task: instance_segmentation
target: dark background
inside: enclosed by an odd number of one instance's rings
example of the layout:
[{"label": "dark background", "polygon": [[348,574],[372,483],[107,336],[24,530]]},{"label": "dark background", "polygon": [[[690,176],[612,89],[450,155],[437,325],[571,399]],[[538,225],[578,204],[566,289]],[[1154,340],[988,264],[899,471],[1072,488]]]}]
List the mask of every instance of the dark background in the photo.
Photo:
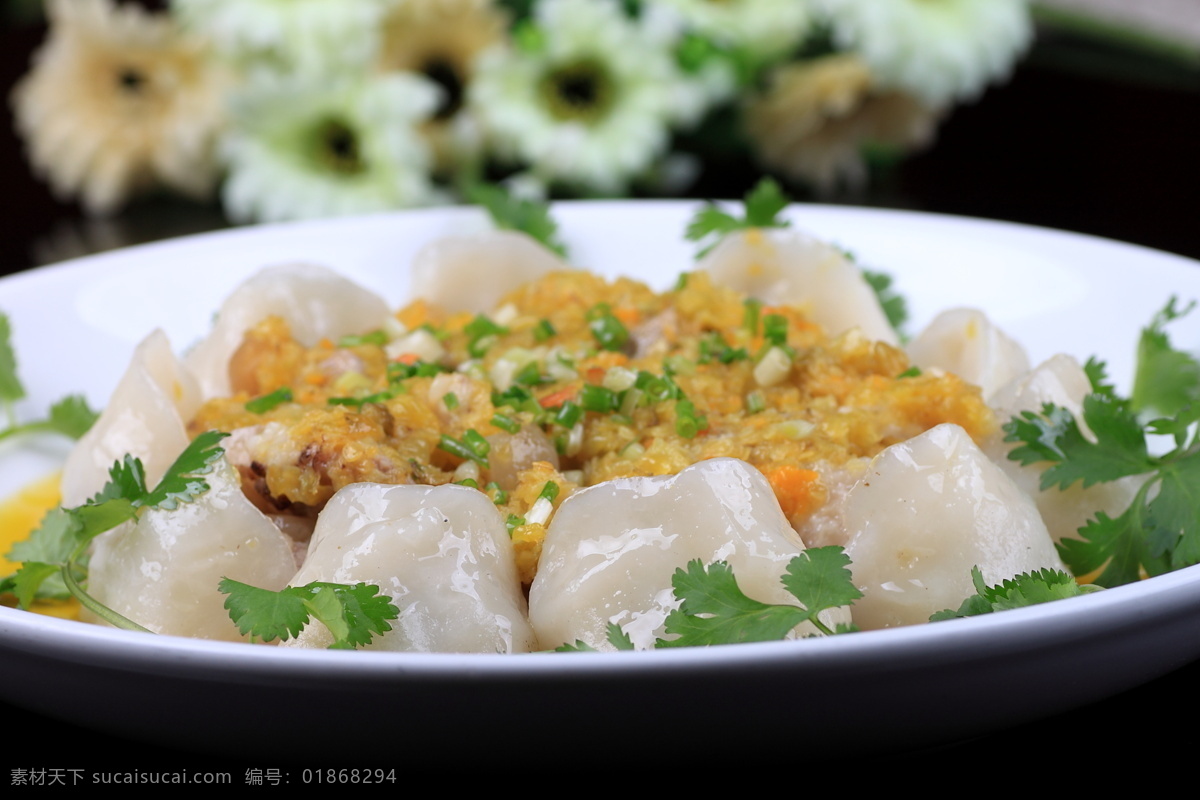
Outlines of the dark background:
[{"label": "dark background", "polygon": [[[958,108],[941,128],[936,146],[882,172],[868,190],[823,200],[1009,220],[1111,237],[1200,259],[1200,69],[1181,64],[1165,63],[1063,36],[1043,36],[1006,85],[993,88],[977,103]],[[980,739],[914,755],[899,752],[870,762],[881,766],[911,764],[922,774],[934,764],[992,768],[1009,762],[1022,775],[1021,765],[1046,764],[1058,787],[1080,790],[1112,770],[1133,772],[1146,790],[1156,791],[1155,776],[1189,769],[1179,758],[1199,753],[1200,664],[1192,664],[1148,685],[1090,707]],[[88,220],[76,205],[56,201],[29,173],[6,106],[0,129],[0,165],[5,199],[0,219],[0,275],[100,249],[226,226],[219,209],[164,197],[141,201],[113,220]],[[169,765],[230,770],[239,766],[226,760],[124,742],[119,759],[100,758],[94,735],[6,704],[0,706],[0,768],[101,766],[145,769]],[[0,27],[0,87],[7,95],[43,36],[37,25]],[[703,177],[692,193],[698,197],[739,197],[760,174],[749,163],[733,162]],[[1047,681],[1070,681],[1070,676],[1050,675]]]}]

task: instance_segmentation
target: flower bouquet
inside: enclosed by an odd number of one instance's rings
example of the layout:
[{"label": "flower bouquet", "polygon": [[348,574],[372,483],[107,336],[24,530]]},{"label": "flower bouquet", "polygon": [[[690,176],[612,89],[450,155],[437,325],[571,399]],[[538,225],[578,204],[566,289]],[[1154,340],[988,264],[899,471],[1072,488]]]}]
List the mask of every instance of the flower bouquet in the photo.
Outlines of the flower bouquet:
[{"label": "flower bouquet", "polygon": [[174,0],[160,10],[108,0],[47,0],[48,34],[29,72],[14,88],[10,100],[33,167],[57,192],[97,214],[112,213],[138,192],[160,188],[200,197],[218,189],[226,214],[235,221],[269,221],[346,214],[458,201],[480,182],[504,181],[518,194],[563,197],[680,194],[723,148],[748,155],[764,171],[819,192],[865,180],[870,158],[907,153],[930,142],[943,115],[1008,73],[1033,36],[1026,0],[327,0]]}]

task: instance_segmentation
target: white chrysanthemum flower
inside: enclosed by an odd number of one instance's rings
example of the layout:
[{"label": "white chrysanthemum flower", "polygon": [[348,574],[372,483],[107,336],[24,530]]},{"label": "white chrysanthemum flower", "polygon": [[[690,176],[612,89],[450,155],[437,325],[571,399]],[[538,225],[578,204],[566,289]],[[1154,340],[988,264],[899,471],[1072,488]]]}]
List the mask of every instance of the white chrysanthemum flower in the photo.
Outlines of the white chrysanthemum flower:
[{"label": "white chrysanthemum flower", "polygon": [[413,75],[395,74],[353,83],[331,80],[316,81],[261,74],[234,104],[234,126],[223,148],[230,172],[223,191],[227,210],[234,219],[272,221],[353,214],[425,204],[435,199],[429,180],[429,150],[416,128],[437,106],[437,89],[427,81]]},{"label": "white chrysanthemum flower", "polygon": [[171,0],[171,8],[185,26],[209,37],[220,54],[235,61],[253,60],[286,68],[296,67],[317,70],[364,65],[372,59],[378,48],[381,21],[394,0]]},{"label": "white chrysanthemum flower", "polygon": [[202,42],[183,36],[170,18],[132,6],[117,6],[107,0],[52,0],[46,5],[51,29],[47,41],[35,56],[33,69],[16,87],[11,97],[17,125],[26,142],[32,164],[60,196],[78,196],[89,212],[113,212],[134,192],[160,183],[189,194],[202,195],[211,190],[215,177],[214,141],[224,121],[222,97],[227,85],[226,76],[211,66]]},{"label": "white chrysanthemum flower", "polygon": [[645,8],[639,20],[626,17],[616,0],[546,0],[537,7],[536,25],[542,37],[535,51],[495,48],[483,54],[468,98],[502,155],[525,162],[539,175],[607,193],[617,193],[666,151],[671,124],[692,124],[707,107],[709,91],[700,81],[689,78],[678,68],[672,49],[680,32],[675,19],[654,6]]},{"label": "white chrysanthemum flower", "polygon": [[507,41],[508,17],[494,0],[399,0],[384,21],[382,42],[377,64],[381,70],[413,72],[424,75],[443,89],[442,101],[433,117],[423,127],[423,132],[432,146],[438,167],[445,171],[477,156],[482,145],[478,124],[464,104],[466,92],[474,78],[476,63],[480,54],[489,48]]},{"label": "white chrysanthemum flower", "polygon": [[933,107],[976,97],[989,82],[1005,77],[1032,39],[1032,25],[1026,0],[818,0],[831,26],[836,45],[857,52],[868,64],[881,87],[905,90]]},{"label": "white chrysanthemum flower", "polygon": [[701,0],[652,0],[676,9],[686,22],[698,32],[717,41],[745,48],[756,56],[768,59],[787,53],[795,48],[803,41],[811,26],[812,12],[809,0]]}]

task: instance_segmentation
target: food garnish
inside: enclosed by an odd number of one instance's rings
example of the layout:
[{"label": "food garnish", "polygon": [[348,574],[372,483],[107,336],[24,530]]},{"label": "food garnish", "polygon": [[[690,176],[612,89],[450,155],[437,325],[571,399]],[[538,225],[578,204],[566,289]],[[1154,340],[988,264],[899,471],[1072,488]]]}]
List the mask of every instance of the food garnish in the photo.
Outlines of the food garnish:
[{"label": "food garnish", "polygon": [[685,236],[688,240],[703,244],[702,249],[697,254],[697,258],[702,257],[715,247],[724,236],[734,231],[756,228],[779,228],[790,227],[791,222],[778,216],[792,202],[773,179],[763,178],[745,195],[743,216],[737,217],[721,209],[711,202],[702,207],[688,225]]},{"label": "food garnish", "polygon": [[518,197],[496,184],[479,183],[467,188],[468,199],[486,209],[497,228],[523,232],[553,252],[564,258],[568,255],[566,246],[558,237],[557,224],[550,215],[548,205],[544,202]]},{"label": "food garnish", "polygon": [[[1142,332],[1137,370],[1140,400],[1120,397],[1106,381],[1103,362],[1092,360],[1086,369],[1093,388],[1081,404],[1086,433],[1068,409],[1046,403],[1040,413],[1025,411],[1005,425],[1006,441],[1021,443],[1008,456],[1022,464],[1049,463],[1041,477],[1040,488],[1084,486],[1135,476],[1146,476],[1129,507],[1116,518],[1100,512],[1079,530],[1080,539],[1065,539],[1057,545],[1064,562],[1077,576],[1103,569],[1094,582],[1107,588],[1200,563],[1200,444],[1195,423],[1200,419],[1200,405],[1192,400],[1200,395],[1200,372],[1193,357],[1171,347],[1162,327],[1167,322],[1180,316],[1173,297]],[[1174,447],[1162,455],[1151,455],[1151,436],[1168,438]],[[1145,419],[1138,413],[1166,410],[1175,416]]]},{"label": "food garnish", "polygon": [[[181,504],[192,502],[210,488],[202,476],[211,472],[214,462],[224,453],[218,442],[227,435],[214,430],[197,436],[180,455],[153,489],[148,488],[141,460],[128,455],[110,468],[109,479],[99,493],[78,507],[52,510],[28,539],[15,545],[8,555],[8,559],[23,564],[16,573],[0,581],[0,593],[13,593],[22,608],[27,608],[35,598],[73,596],[88,610],[116,627],[144,631],[143,627],[108,608],[91,597],[80,584],[86,579],[85,554],[90,543],[99,535],[137,517],[142,508],[174,509]],[[45,586],[52,576],[62,580]]]},{"label": "food garnish", "polygon": [[[791,559],[780,582],[801,605],[767,604],[750,598],[742,592],[728,563],[719,560],[706,567],[699,559],[689,562],[686,569],[677,569],[672,578],[673,594],[682,602],[666,619],[666,633],[674,638],[656,640],[655,649],[781,640],[797,626],[809,621],[824,635],[855,631],[853,626],[829,627],[817,616],[823,611],[851,604],[863,595],[853,584],[849,559],[839,545],[809,549]],[[617,649],[633,649],[632,643],[616,624],[608,627],[608,641]],[[584,651],[595,649],[580,641],[557,648],[561,652]]]},{"label": "food garnish", "polygon": [[228,595],[224,606],[241,632],[261,641],[287,640],[298,635],[314,618],[327,627],[334,640],[328,649],[352,649],[370,643],[374,635],[392,630],[387,621],[398,618],[399,610],[388,596],[379,594],[379,587],[362,582],[351,585],[319,582],[272,591],[225,578],[219,583],[219,592]]},{"label": "food garnish", "polygon": [[1022,573],[993,586],[986,586],[981,571],[976,566],[972,571],[972,580],[977,593],[967,598],[957,610],[947,609],[930,616],[930,622],[974,616],[1049,602],[1099,591],[1102,587],[1090,584],[1078,584],[1074,576],[1058,570],[1045,569],[1028,573]]},{"label": "food garnish", "polygon": [[0,311],[0,403],[4,408],[8,426],[0,430],[0,440],[21,434],[40,432],[58,433],[77,440],[92,426],[99,414],[90,408],[82,395],[69,395],[52,404],[47,419],[18,423],[15,415],[14,404],[26,396],[26,391],[17,374],[17,362],[11,343],[11,324],[7,315]]}]

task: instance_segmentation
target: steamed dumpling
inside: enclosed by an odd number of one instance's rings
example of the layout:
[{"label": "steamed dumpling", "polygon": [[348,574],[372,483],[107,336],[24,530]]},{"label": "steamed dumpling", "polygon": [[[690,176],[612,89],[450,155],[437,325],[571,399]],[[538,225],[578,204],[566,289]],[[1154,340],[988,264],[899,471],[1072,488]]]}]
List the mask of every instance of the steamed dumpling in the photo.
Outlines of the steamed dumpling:
[{"label": "steamed dumpling", "polygon": [[1029,370],[1029,360],[1023,348],[991,322],[983,312],[968,307],[943,311],[908,345],[907,350],[913,364],[922,369],[941,369],[981,387],[985,401],[1000,387]]},{"label": "steamed dumpling", "polygon": [[[1116,518],[1127,509],[1143,481],[1142,476],[1130,476],[1116,481],[1094,484],[1085,489],[1079,481],[1066,489],[1052,488],[1044,490],[1040,489],[1040,478],[1048,464],[1037,463],[1024,466],[1006,456],[1016,445],[997,438],[988,448],[988,453],[1017,484],[1033,498],[1054,541],[1066,538],[1079,538],[1078,530],[1100,511]],[[1070,356],[1059,353],[995,392],[990,402],[1002,423],[1024,411],[1040,412],[1047,402],[1068,409],[1077,419],[1085,436],[1091,436],[1082,419],[1082,400],[1091,390],[1090,381],[1077,360]]]},{"label": "steamed dumpling", "polygon": [[[764,476],[748,464],[737,459],[721,458],[700,462],[672,476],[615,479],[577,492],[563,502],[547,530],[537,575],[530,589],[530,617],[542,646],[551,647],[580,640],[597,649],[612,649],[607,640],[608,623],[618,623],[638,648],[647,648],[664,635],[664,619],[677,605],[670,582],[675,571],[697,558],[707,565],[720,560],[730,563],[740,587],[749,596],[763,602],[796,605],[796,600],[779,583],[789,561],[805,549],[783,514]],[[821,620],[831,626],[850,621],[847,609],[822,612]],[[797,633],[816,633],[807,622]]]},{"label": "steamed dumpling", "polygon": [[388,305],[381,297],[325,267],[309,264],[292,264],[263,269],[240,286],[225,300],[218,313],[212,331],[187,354],[185,362],[198,379],[205,398],[230,395],[231,389],[228,368],[231,357],[242,343],[245,332],[268,316],[280,316],[288,323],[292,336],[304,346],[313,346],[322,338],[336,339],[348,335],[365,333],[382,327],[389,317]]},{"label": "steamed dumpling", "polygon": [[478,313],[492,311],[504,295],[521,285],[537,279],[550,272],[570,269],[568,264],[524,233],[505,230],[496,230],[469,236],[447,236],[425,245],[415,256],[412,266],[412,295],[451,310]]},{"label": "steamed dumpling", "polygon": [[1034,503],[972,441],[960,427],[945,423],[907,441],[885,449],[872,462],[865,477],[848,494],[844,514],[851,537],[846,548],[855,582],[865,596],[854,604],[854,621],[865,630],[926,622],[931,614],[946,609],[956,609],[974,592],[971,571],[977,565],[989,586],[1021,573],[1043,568],[1064,569]]},{"label": "steamed dumpling", "polygon": [[157,329],[136,347],[129,365],[97,421],[75,446],[64,465],[61,487],[64,505],[68,507],[79,505],[103,487],[114,462],[129,454],[142,459],[148,485],[154,486],[189,441],[184,424],[199,407],[199,390],[194,378],[175,356],[165,333]]},{"label": "steamed dumpling", "polygon": [[[510,653],[536,650],[536,641],[529,624],[507,528],[493,502],[479,490],[453,485],[429,486],[360,483],[347,486],[334,495],[320,515],[303,567],[289,582],[297,586],[316,581],[374,584],[400,608],[400,617],[390,622],[392,630],[375,638],[367,648],[400,651]],[[315,622],[284,645],[321,648],[331,645],[332,637],[322,624]]]},{"label": "steamed dumpling", "polygon": [[224,607],[225,596],[217,590],[223,576],[269,590],[281,590],[296,570],[291,540],[244,497],[238,472],[222,456],[206,479],[211,489],[193,501],[171,510],[146,509],[136,522],[127,523],[97,538],[89,566],[89,592],[100,602],[142,626],[158,633],[237,642],[243,638]]},{"label": "steamed dumpling", "polygon": [[832,245],[792,229],[752,229],[728,234],[697,266],[711,273],[714,281],[745,293],[769,304],[789,304],[797,306],[834,337],[857,326],[869,338],[897,345],[898,339],[872,289],[857,266]]}]

